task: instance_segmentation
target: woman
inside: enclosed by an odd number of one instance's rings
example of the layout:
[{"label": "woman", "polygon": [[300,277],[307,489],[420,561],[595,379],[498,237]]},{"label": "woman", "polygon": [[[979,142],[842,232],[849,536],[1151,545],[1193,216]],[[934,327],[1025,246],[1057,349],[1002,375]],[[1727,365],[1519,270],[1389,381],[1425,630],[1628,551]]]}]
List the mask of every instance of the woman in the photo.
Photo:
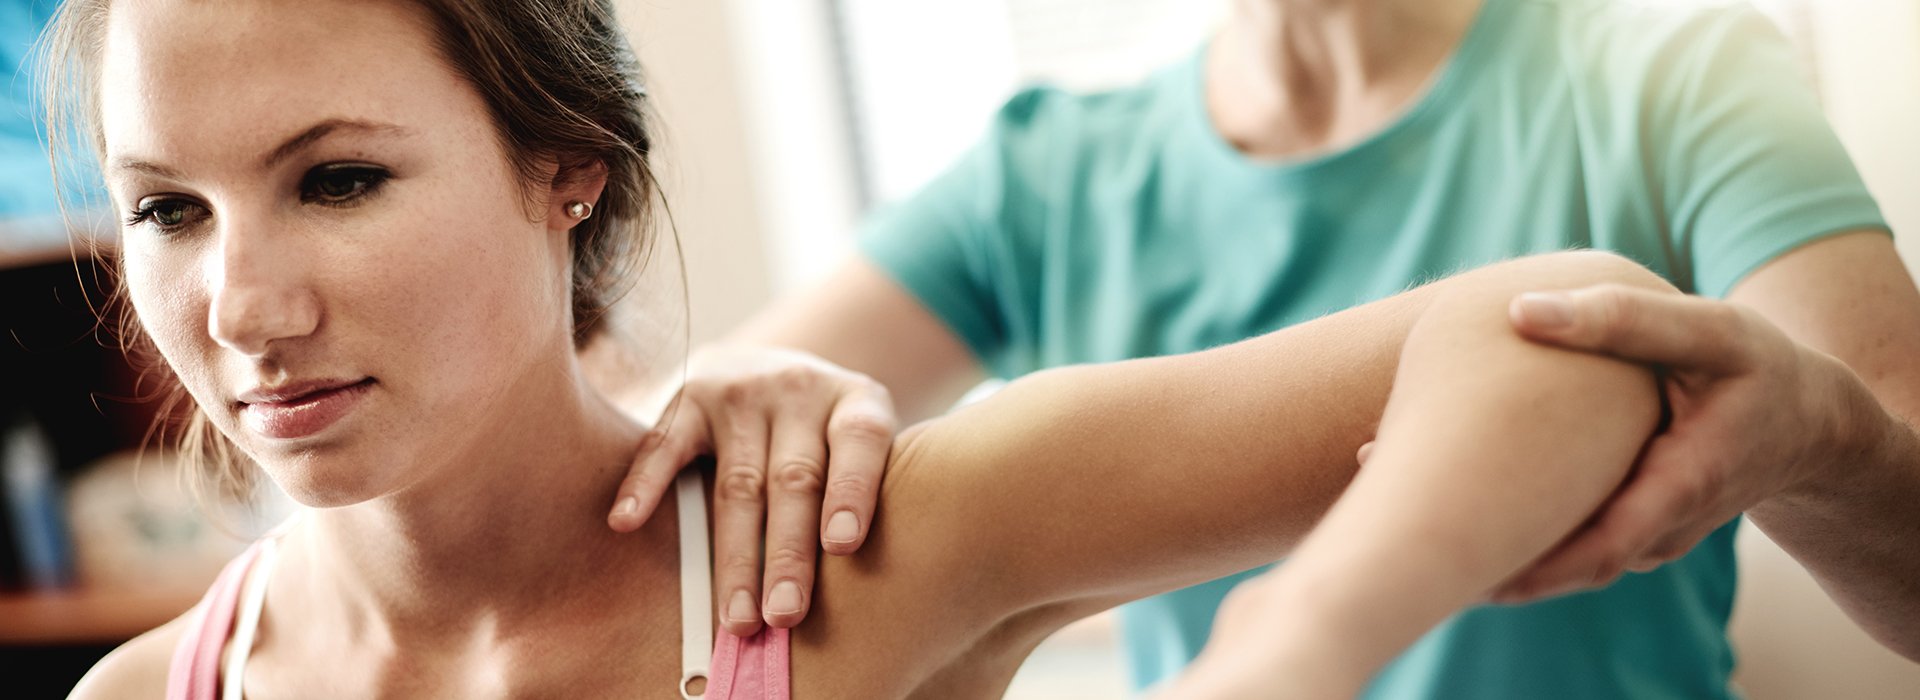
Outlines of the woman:
[{"label": "woman", "polygon": [[[644,434],[585,383],[574,351],[622,279],[624,256],[642,249],[652,184],[635,67],[605,3],[75,3],[64,6],[52,43],[79,94],[115,203],[128,211],[122,246],[128,296],[144,330],[218,435],[310,510],[231,569],[207,604],[110,655],[76,690],[77,698],[200,692],[226,682],[230,696],[659,696],[703,671],[701,637],[713,620],[700,601],[702,541],[698,517],[653,519],[633,537],[608,533],[599,516]],[[1631,365],[1527,344],[1506,328],[1506,304],[1520,289],[1611,282],[1671,292],[1653,275],[1611,255],[1564,254],[1495,265],[1284,331],[1204,353],[1040,373],[971,408],[898,438],[880,508],[914,514],[877,520],[860,555],[824,563],[805,626],[719,641],[714,697],[759,685],[799,697],[984,696],[1003,689],[1023,656],[1049,632],[1092,611],[1275,560],[1301,539],[1354,473],[1354,449],[1379,430],[1368,473],[1384,474],[1341,510],[1381,515],[1343,549],[1310,548],[1287,578],[1303,610],[1294,629],[1274,630],[1302,694],[1351,693],[1382,652],[1476,597],[1567,532],[1618,483],[1659,414],[1650,374]],[[1354,572],[1418,582],[1419,596],[1396,584],[1341,590]],[[707,505],[691,488],[666,507],[692,517]],[[1359,619],[1371,634],[1319,636]],[[753,488],[722,478],[715,490]]]}]

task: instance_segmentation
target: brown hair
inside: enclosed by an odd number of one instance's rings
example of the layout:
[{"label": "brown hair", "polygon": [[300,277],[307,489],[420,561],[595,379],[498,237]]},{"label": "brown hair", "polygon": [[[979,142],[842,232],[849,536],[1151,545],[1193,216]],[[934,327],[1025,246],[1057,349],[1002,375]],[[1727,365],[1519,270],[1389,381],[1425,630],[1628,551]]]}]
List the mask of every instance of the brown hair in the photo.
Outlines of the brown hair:
[{"label": "brown hair", "polygon": [[[604,167],[607,181],[591,216],[572,230],[572,319],[575,346],[583,346],[606,328],[607,315],[652,252],[652,212],[658,187],[649,163],[651,113],[638,62],[617,22],[609,0],[414,0],[432,22],[436,47],[451,66],[483,96],[498,137],[523,188],[529,213],[549,205],[534,195],[545,185],[562,185]],[[63,160],[83,164],[82,149],[104,153],[96,86],[110,0],[69,0],[60,6],[37,47],[56,185],[65,211],[95,211],[93,205],[69,206],[95,191],[85,186],[59,187]],[[190,488],[197,494],[207,494],[209,482],[226,497],[248,494],[257,480],[252,464],[195,410],[177,430]],[[123,349],[167,371],[130,312],[121,314],[120,336]],[[175,412],[187,395],[177,387],[161,404],[162,421]],[[542,180],[555,164],[558,169],[551,184]]]}]

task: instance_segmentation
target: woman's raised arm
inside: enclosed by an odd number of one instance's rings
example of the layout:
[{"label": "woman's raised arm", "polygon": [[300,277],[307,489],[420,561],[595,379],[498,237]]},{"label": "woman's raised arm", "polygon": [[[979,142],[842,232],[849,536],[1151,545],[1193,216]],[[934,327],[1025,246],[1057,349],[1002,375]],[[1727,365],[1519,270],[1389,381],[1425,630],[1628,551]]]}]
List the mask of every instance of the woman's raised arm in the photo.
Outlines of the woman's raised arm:
[{"label": "woman's raised arm", "polygon": [[[1521,291],[1608,282],[1672,289],[1645,269],[1611,254],[1577,251],[1514,260],[1455,276],[1390,298],[1229,346],[1186,355],[1050,370],[1018,380],[988,400],[909,430],[897,439],[876,530],[864,554],[822,583],[821,617],[797,643],[829,638],[845,623],[915,629],[915,623],[989,621],[988,633],[1037,639],[1045,631],[1100,609],[1272,562],[1294,549],[1355,475],[1355,450],[1374,436],[1411,332],[1424,316],[1442,311],[1460,322],[1421,324],[1421,381],[1464,393],[1450,398],[1428,393],[1395,422],[1409,439],[1424,434],[1421,412],[1436,412],[1432,426],[1511,421],[1513,401],[1565,400],[1555,419],[1578,419],[1580,425],[1536,424],[1530,428],[1565,439],[1520,441],[1526,448],[1619,445],[1621,450],[1583,452],[1622,474],[1658,415],[1654,386],[1643,369],[1525,343],[1505,323],[1506,302]],[[1450,498],[1473,487],[1464,483],[1434,498]],[[1484,373],[1486,381],[1457,381],[1462,373]],[[1582,459],[1556,468],[1584,469]],[[1394,453],[1420,449],[1411,441]]]}]

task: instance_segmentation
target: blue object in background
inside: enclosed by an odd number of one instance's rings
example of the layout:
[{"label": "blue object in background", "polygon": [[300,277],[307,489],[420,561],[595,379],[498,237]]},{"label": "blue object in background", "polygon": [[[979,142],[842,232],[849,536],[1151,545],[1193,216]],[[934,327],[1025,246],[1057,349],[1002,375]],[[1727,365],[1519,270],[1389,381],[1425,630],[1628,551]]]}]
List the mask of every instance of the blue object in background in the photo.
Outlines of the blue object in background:
[{"label": "blue object in background", "polygon": [[0,0],[0,73],[5,82],[0,84],[0,220],[36,219],[57,216],[58,209],[45,147],[37,127],[42,105],[36,94],[36,77],[28,62],[35,41],[57,6],[56,0]]},{"label": "blue object in background", "polygon": [[51,441],[35,420],[28,418],[14,422],[0,438],[0,482],[4,482],[5,514],[11,521],[19,563],[20,578],[27,588],[48,589],[65,587],[73,582],[75,567],[73,550],[65,517],[63,490],[56,476],[56,458]]}]

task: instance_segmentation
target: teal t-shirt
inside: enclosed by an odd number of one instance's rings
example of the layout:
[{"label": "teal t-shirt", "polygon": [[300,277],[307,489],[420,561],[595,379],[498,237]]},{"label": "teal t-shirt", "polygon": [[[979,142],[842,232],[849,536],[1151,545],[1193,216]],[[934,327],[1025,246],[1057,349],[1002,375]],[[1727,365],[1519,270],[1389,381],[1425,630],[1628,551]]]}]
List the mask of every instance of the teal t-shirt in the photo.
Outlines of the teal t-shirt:
[{"label": "teal t-shirt", "polygon": [[[1749,9],[1650,6],[1601,0],[1490,0],[1425,95],[1394,123],[1361,143],[1316,157],[1280,162],[1250,160],[1221,140],[1205,115],[1198,57],[1130,89],[1087,95],[1029,89],[1007,103],[982,142],[917,195],[876,215],[861,236],[861,250],[940,316],[995,374],[1012,378],[1047,367],[1194,351],[1250,337],[1383,297],[1459,270],[1531,253],[1582,247],[1619,251],[1691,292],[1720,297],[1751,270],[1796,247],[1835,233],[1886,226],[1826,121],[1790,47],[1770,23]],[[1440,625],[1374,680],[1368,698],[1728,698],[1733,655],[1724,632],[1736,585],[1731,522],[1683,559],[1647,574],[1629,574],[1609,588],[1523,606],[1473,608]],[[1219,600],[1245,574],[1125,606],[1121,617],[1134,679],[1144,687],[1176,673],[1202,648]]]}]

